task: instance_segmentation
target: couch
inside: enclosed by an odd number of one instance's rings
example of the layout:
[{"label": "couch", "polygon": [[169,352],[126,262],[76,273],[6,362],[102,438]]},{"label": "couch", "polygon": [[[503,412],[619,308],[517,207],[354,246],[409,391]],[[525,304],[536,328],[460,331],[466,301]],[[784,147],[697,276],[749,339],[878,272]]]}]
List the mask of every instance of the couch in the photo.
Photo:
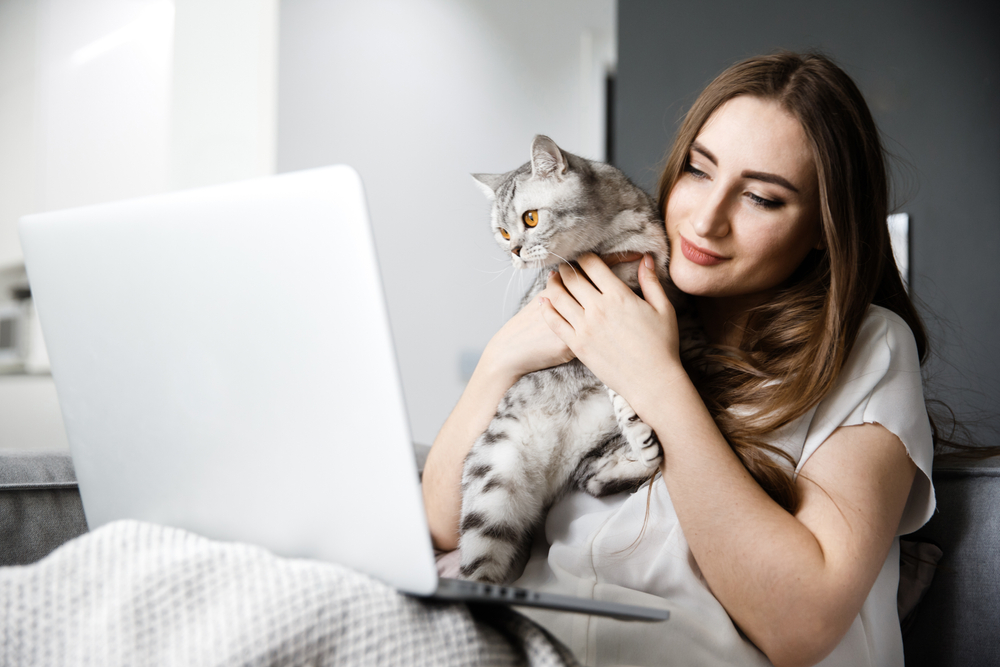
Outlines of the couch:
[{"label": "couch", "polygon": [[[902,571],[911,579],[901,594],[906,662],[909,667],[975,667],[981,665],[1000,665],[1000,459],[980,461],[956,461],[938,464],[933,472],[939,507],[934,517],[920,530],[904,538]],[[69,454],[0,451],[0,566],[35,563],[64,542],[88,531]],[[428,448],[417,445],[417,460],[422,464]]]}]

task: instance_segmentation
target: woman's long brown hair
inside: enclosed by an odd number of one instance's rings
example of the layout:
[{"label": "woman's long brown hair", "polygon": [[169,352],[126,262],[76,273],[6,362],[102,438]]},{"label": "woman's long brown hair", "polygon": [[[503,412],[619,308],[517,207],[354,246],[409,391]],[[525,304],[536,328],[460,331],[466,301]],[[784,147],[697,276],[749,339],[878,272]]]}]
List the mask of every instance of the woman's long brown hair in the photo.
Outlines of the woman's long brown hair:
[{"label": "woman's long brown hair", "polygon": [[810,410],[829,392],[845,362],[871,303],[899,314],[913,332],[922,364],[927,354],[927,333],[905,289],[892,254],[887,224],[889,191],[883,147],[874,121],[860,92],[849,76],[824,55],[781,53],[746,60],[726,70],[707,87],[685,117],[658,184],[658,202],[664,215],[669,194],[686,168],[691,146],[706,121],[724,102],[743,94],[776,101],[800,122],[811,147],[818,177],[823,248],[812,252],[773,300],[751,311],[739,349],[717,347],[697,363],[689,363],[690,373],[725,438],[751,474],[776,502],[794,513],[800,499],[791,475],[790,456],[766,443],[769,436]]}]

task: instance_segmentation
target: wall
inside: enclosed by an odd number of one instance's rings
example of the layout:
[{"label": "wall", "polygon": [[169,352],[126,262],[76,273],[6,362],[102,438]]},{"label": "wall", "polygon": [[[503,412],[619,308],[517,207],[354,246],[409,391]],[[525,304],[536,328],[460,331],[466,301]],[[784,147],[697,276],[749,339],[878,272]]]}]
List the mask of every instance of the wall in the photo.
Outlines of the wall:
[{"label": "wall", "polygon": [[[91,204],[264,175],[274,172],[276,134],[277,0],[0,0],[0,303],[8,298],[8,286],[23,281],[23,258],[16,232],[16,221],[24,214]],[[51,376],[0,375],[0,448],[60,449],[67,447]]]},{"label": "wall", "polygon": [[469,369],[491,336],[512,313],[527,283],[527,275],[516,276],[490,236],[488,221],[489,206],[468,173],[508,171],[526,161],[534,134],[547,133],[568,151],[603,158],[603,78],[614,59],[614,0],[515,0],[499,3],[488,0],[372,0],[363,3],[284,0],[281,6],[277,171],[284,172],[335,163],[353,164],[365,181],[414,439],[428,444],[458,399]]},{"label": "wall", "polygon": [[890,151],[900,158],[896,170],[898,210],[911,215],[911,290],[923,311],[937,355],[928,365],[933,391],[961,413],[981,441],[1000,435],[1000,272],[1000,60],[1000,5],[994,2],[941,2],[897,0],[876,3],[859,0],[822,4],[777,0],[753,3],[726,0],[710,3],[665,3],[624,0],[619,1],[619,59],[615,117],[616,163],[637,181],[652,189],[660,162],[683,114],[703,87],[720,71],[743,57],[780,49],[824,51],[840,63],[864,91]]}]

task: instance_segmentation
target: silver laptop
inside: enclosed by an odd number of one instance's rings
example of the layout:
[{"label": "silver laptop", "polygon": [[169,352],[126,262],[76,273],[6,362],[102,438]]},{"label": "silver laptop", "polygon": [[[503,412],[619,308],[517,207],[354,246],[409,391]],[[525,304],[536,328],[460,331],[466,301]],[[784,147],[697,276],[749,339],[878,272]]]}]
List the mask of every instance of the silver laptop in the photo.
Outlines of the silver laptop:
[{"label": "silver laptop", "polygon": [[593,601],[456,580],[439,579],[427,527],[384,296],[360,177],[348,166],[335,166],[230,184],[21,218],[19,228],[28,274],[50,358],[87,521],[91,529],[118,519],[130,518],[178,527],[215,539],[256,543],[281,555],[329,560],[371,575],[413,595],[537,606],[633,619],[665,620],[666,610]]}]

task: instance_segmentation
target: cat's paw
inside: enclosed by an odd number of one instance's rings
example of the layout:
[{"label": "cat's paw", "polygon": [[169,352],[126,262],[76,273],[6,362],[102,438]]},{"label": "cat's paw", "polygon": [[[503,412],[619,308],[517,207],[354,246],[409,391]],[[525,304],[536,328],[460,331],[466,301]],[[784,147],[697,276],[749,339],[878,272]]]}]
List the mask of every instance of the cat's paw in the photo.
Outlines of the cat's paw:
[{"label": "cat's paw", "polygon": [[629,451],[648,468],[658,467],[663,462],[663,450],[656,434],[649,426],[636,417],[636,420],[623,430],[625,436],[629,443]]},{"label": "cat's paw", "polygon": [[596,449],[582,461],[575,476],[576,486],[593,496],[600,497],[626,491],[632,491],[654,475],[660,459],[654,459],[654,465],[649,465],[645,460],[636,457],[622,435],[618,435],[615,439]]},{"label": "cat's paw", "polygon": [[663,452],[662,447],[653,429],[641,420],[625,399],[611,389],[607,388],[608,395],[611,400],[616,420],[623,435],[628,443],[631,456],[625,455],[633,460],[641,462],[648,468],[658,467],[663,459]]}]

